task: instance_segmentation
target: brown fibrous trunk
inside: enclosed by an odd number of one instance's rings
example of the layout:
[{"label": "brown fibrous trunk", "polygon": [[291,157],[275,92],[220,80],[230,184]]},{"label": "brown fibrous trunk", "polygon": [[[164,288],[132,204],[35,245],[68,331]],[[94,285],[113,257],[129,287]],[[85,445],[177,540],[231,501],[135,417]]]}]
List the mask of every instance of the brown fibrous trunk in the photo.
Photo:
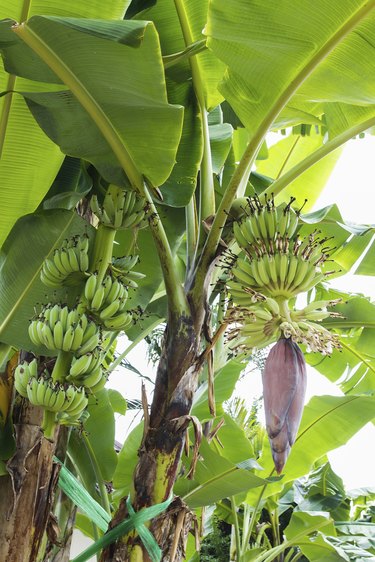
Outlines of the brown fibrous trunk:
[{"label": "brown fibrous trunk", "polygon": [[2,508],[0,512],[0,562],[35,562],[48,524],[54,493],[58,478],[59,466],[53,463],[53,457],[55,450],[55,443],[44,438],[40,428],[42,414],[41,410],[24,403],[15,409],[14,424],[16,443],[16,452],[7,464],[9,475],[0,478],[0,495],[2,502]]}]

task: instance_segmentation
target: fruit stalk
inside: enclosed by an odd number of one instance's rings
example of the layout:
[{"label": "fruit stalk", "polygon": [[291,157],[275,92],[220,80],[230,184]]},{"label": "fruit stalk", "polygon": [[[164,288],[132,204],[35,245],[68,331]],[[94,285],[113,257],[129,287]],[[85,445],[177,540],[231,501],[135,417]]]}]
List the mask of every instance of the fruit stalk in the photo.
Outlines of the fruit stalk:
[{"label": "fruit stalk", "polygon": [[116,233],[116,230],[108,227],[100,223],[96,233],[95,240],[92,261],[90,268],[91,273],[92,272],[98,271],[97,286],[103,281],[108,268],[112,261],[112,257],[113,245]]}]

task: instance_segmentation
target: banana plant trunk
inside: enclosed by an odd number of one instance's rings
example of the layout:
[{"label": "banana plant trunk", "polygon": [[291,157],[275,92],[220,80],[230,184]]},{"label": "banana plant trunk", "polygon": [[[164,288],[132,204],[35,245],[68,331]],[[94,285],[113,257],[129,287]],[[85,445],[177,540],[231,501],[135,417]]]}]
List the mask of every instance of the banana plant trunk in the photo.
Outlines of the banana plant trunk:
[{"label": "banana plant trunk", "polygon": [[9,475],[0,478],[0,495],[2,506],[0,513],[0,562],[36,562],[50,521],[50,514],[59,471],[59,466],[53,462],[56,439],[52,442],[44,438],[40,428],[42,420],[42,413],[39,408],[33,407],[25,403],[16,408],[14,414],[14,424],[16,440],[16,450],[14,456],[7,463]]},{"label": "banana plant trunk", "polygon": [[[149,420],[145,419],[146,423],[143,440],[139,452],[139,461],[134,474],[133,484],[134,488],[131,499],[134,510],[160,503],[169,497],[176,479],[187,428],[190,422],[189,415],[198,380],[200,369],[198,353],[199,339],[191,317],[181,317],[174,322],[169,322],[162,354],[157,373],[155,389]],[[173,550],[173,561],[177,562],[183,559],[183,546],[192,518],[190,512],[177,497],[170,505],[168,510],[150,522],[150,529],[163,552],[162,561],[171,560],[170,554]],[[101,562],[145,562],[150,560],[138,536],[131,533],[102,551]],[[115,526],[127,517],[126,499],[124,497],[110,526]]]}]

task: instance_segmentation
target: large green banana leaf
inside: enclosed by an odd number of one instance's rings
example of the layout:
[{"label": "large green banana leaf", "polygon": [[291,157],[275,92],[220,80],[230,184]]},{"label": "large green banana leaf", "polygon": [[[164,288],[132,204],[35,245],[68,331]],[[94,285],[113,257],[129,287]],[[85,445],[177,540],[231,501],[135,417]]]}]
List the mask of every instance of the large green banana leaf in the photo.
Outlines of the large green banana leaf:
[{"label": "large green banana leaf", "polygon": [[[32,113],[46,133],[56,142],[65,153],[86,159],[95,164],[107,180],[121,185],[125,182],[124,171],[136,175],[143,174],[153,185],[158,185],[166,180],[172,170],[181,134],[183,107],[168,104],[160,48],[157,33],[152,23],[146,22],[67,19],[35,16],[24,25],[23,30],[28,36],[39,53],[72,91],[24,94]],[[8,41],[5,57],[7,71],[45,81],[52,70],[46,70],[46,64],[36,59],[30,70],[30,49],[17,38],[17,56],[12,57],[13,49],[9,43],[9,24],[4,23],[3,40]],[[95,72],[91,71],[95,53]],[[134,184],[134,175],[130,179]]]},{"label": "large green banana leaf", "polygon": [[[364,396],[353,395],[351,396],[314,396],[305,407],[298,435],[284,470],[284,476],[282,480],[268,485],[265,495],[269,496],[279,492],[285,484],[308,473],[314,462],[330,451],[344,444],[362,427],[374,417],[375,395]],[[264,469],[260,474],[265,477],[273,472],[274,468],[270,447],[267,441],[264,446],[264,450],[259,462]],[[247,499],[252,506],[257,498],[256,491],[250,491]]]},{"label": "large green banana leaf", "polygon": [[342,304],[337,305],[337,311],[343,316],[339,318],[329,318],[324,321],[324,325],[331,330],[335,331],[341,335],[342,350],[334,350],[330,358],[313,354],[307,355],[307,361],[334,383],[340,379],[339,385],[345,394],[354,394],[375,392],[375,306],[370,300],[362,296],[343,293],[330,289],[321,289],[317,293],[317,298],[330,299],[342,298]]},{"label": "large green banana leaf", "polygon": [[[257,163],[257,172],[272,178],[277,179],[284,173],[300,162],[304,158],[319,148],[323,145],[323,135],[314,133],[305,136],[299,135],[290,135],[269,148],[269,157]],[[340,150],[336,150],[328,155],[313,166],[309,168],[296,179],[289,184],[276,199],[276,203],[282,201],[289,201],[290,197],[298,195],[297,201],[296,205],[302,205],[307,198],[307,202],[304,208],[305,212],[313,207],[324,187],[340,155]]]},{"label": "large green banana leaf", "polygon": [[314,107],[317,101],[343,102],[356,105],[373,104],[375,100],[375,29],[374,0],[342,0],[335,2],[328,0],[301,0],[297,3],[282,2],[275,0],[260,2],[241,0],[214,0],[210,3],[207,29],[208,46],[228,67],[225,77],[219,88],[238,114],[241,120],[253,135],[264,133],[289,101],[289,112],[293,107],[293,103],[304,102],[305,108]]},{"label": "large green banana leaf", "polygon": [[[9,93],[0,99],[0,206],[2,210],[0,226],[0,247],[14,223],[20,216],[34,211],[48,190],[62,163],[63,155],[57,146],[46,136],[32,117],[24,101],[19,95]],[[98,0],[67,0],[63,2],[56,0],[3,0],[0,5],[0,18],[11,18],[17,21],[22,21],[36,14],[55,15],[86,18],[121,18],[130,0],[109,0],[103,3]],[[18,90],[31,92],[39,89],[39,85],[32,81],[6,73],[1,67],[0,74],[0,91]]]},{"label": "large green banana leaf", "polygon": [[[207,20],[208,0],[180,0],[176,2],[172,0],[159,0],[155,5],[137,15],[136,18],[149,19],[154,22],[160,37],[163,55],[170,55],[185,50],[186,38],[193,42],[204,39],[203,31]],[[195,56],[201,79],[201,87],[204,95],[206,108],[211,109],[218,105],[224,98],[217,88],[218,84],[222,77],[226,66],[207,49]],[[184,61],[170,68],[169,76],[177,82],[184,81],[190,79],[189,61]],[[185,20],[183,24],[184,30],[183,32],[176,6],[180,12],[180,20]]]}]

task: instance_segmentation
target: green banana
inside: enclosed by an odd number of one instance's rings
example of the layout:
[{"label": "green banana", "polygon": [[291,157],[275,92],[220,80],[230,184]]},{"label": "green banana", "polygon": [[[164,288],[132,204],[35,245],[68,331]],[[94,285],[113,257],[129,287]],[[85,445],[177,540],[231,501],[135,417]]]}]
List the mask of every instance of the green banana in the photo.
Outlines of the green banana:
[{"label": "green banana", "polygon": [[131,324],[132,320],[132,315],[127,312],[123,312],[118,315],[109,319],[105,320],[104,321],[104,326],[109,330],[121,331]]},{"label": "green banana", "polygon": [[63,346],[64,332],[63,326],[61,320],[58,320],[55,324],[53,330],[53,336],[55,349],[61,350]]},{"label": "green banana", "polygon": [[98,277],[97,274],[91,274],[87,280],[85,285],[84,292],[85,297],[90,303],[93,298],[95,294],[97,285],[97,281]]}]

